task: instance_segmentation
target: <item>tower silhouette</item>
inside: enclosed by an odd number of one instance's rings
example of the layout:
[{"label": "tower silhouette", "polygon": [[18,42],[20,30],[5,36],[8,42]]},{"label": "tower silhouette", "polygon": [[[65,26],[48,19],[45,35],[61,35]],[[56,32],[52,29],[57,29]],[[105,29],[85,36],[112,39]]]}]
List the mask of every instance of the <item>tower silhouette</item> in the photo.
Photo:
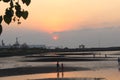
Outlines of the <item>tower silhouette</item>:
[{"label": "tower silhouette", "polygon": [[1,42],[3,47],[4,45],[5,47],[5,44],[3,40]]}]

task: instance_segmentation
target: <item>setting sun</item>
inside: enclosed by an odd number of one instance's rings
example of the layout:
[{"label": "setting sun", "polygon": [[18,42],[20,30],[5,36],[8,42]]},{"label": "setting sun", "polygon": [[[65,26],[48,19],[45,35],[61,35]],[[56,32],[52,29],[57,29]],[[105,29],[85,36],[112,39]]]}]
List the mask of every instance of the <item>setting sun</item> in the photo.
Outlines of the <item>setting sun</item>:
[{"label": "setting sun", "polygon": [[54,35],[53,38],[53,40],[58,40],[60,38],[56,35]]}]

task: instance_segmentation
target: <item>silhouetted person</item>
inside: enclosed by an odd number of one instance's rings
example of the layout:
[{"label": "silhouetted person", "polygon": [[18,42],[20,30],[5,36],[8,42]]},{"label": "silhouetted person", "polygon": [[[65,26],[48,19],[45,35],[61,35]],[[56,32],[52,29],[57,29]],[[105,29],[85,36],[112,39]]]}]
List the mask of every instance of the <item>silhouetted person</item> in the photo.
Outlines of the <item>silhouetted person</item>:
[{"label": "silhouetted person", "polygon": [[94,53],[93,56],[94,59],[96,57]]},{"label": "silhouetted person", "polygon": [[105,54],[105,58],[107,58],[107,54]]},{"label": "silhouetted person", "polygon": [[119,72],[120,70],[120,65],[118,68]]},{"label": "silhouetted person", "polygon": [[58,60],[56,66],[57,64],[57,78],[59,78],[59,69],[60,65],[59,67],[59,62]]},{"label": "silhouetted person", "polygon": [[118,65],[120,65],[120,56],[118,59]]},{"label": "silhouetted person", "polygon": [[120,56],[118,59],[118,69],[120,72]]},{"label": "silhouetted person", "polygon": [[62,79],[64,76],[64,66],[62,62],[61,66],[62,74]]},{"label": "silhouetted person", "polygon": [[59,66],[60,68],[59,63],[59,62],[58,60],[56,65],[57,67],[57,73],[59,70]]}]

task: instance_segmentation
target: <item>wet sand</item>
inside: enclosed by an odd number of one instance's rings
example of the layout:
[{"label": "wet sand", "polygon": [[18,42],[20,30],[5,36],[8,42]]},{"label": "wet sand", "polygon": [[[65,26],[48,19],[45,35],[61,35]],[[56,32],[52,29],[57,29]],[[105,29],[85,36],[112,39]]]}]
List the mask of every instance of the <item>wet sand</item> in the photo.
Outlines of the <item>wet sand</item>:
[{"label": "wet sand", "polygon": [[[20,57],[12,57],[0,59],[0,63],[4,65],[2,66],[1,64],[0,69],[0,80],[118,80],[120,79],[119,74],[118,68],[120,67],[118,65],[116,59],[112,58],[92,58],[88,59],[84,58],[84,59],[73,57],[68,58],[70,57],[63,58],[59,57],[55,58],[57,57],[52,58],[54,57],[41,57],[41,59],[38,55],[38,57],[29,56],[27,57],[24,56]],[[55,78],[57,77],[56,62],[55,62],[56,60],[63,61],[59,64],[64,63],[64,71],[65,75],[64,78]],[[71,60],[74,60],[74,62],[71,62]],[[60,69],[60,75],[61,73],[61,67]],[[66,61],[67,59],[67,63]],[[102,71],[99,71],[100,70]]]},{"label": "wet sand", "polygon": [[[56,66],[54,63],[54,67],[52,64],[52,66],[48,65],[44,66],[30,67],[23,67],[17,68],[1,69],[0,72],[0,80],[118,80],[120,79],[119,75],[119,71],[118,70],[114,68],[114,70],[111,66],[111,68],[108,68],[109,64],[108,63],[107,68],[101,69],[100,67],[100,70],[96,68],[93,70],[87,66],[87,68],[83,67],[76,67],[76,65],[72,67],[70,66],[72,65],[68,66],[67,66],[68,64],[66,63],[64,71],[64,77],[65,78],[61,79],[61,71],[60,74],[60,79],[56,78],[57,76]],[[73,65],[78,63],[73,63],[69,62],[69,64],[72,64]],[[101,63],[97,63],[102,65],[104,64]],[[90,63],[91,65],[93,64],[91,63]],[[97,65],[96,62],[95,64]],[[85,64],[87,64],[86,62]]]}]

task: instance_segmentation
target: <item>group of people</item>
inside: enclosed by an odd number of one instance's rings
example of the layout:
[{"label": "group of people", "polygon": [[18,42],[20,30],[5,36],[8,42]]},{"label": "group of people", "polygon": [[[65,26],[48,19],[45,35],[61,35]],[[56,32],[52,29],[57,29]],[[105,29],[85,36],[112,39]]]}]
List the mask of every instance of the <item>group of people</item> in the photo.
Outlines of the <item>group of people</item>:
[{"label": "group of people", "polygon": [[56,65],[57,67],[57,76],[59,79],[59,73],[62,72],[62,79],[64,76],[64,66],[62,62],[60,66],[59,62],[58,60]]}]

